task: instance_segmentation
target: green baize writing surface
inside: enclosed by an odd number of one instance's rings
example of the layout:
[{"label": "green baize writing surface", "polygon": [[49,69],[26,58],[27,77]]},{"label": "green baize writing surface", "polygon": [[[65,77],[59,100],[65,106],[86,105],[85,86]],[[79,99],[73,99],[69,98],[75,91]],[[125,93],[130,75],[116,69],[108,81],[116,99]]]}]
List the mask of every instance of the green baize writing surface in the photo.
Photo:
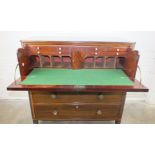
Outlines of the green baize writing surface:
[{"label": "green baize writing surface", "polygon": [[131,81],[127,75],[120,69],[75,69],[77,70],[69,69],[64,69],[38,68],[34,68],[31,73],[27,76],[25,80],[24,80],[19,84],[26,85],[87,85],[106,86],[133,86],[133,81]]}]

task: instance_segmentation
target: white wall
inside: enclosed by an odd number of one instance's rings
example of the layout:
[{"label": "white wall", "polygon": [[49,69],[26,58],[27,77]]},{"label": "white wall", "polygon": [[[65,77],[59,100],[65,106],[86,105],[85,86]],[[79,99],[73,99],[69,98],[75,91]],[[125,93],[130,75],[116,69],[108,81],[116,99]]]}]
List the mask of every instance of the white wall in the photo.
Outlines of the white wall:
[{"label": "white wall", "polygon": [[[142,74],[143,84],[144,84],[149,87],[150,91],[149,93],[134,93],[134,96],[140,96],[141,98],[149,100],[150,103],[154,103],[155,97],[155,61],[155,31],[145,31],[141,32],[141,31],[137,32],[131,31],[99,31],[93,32],[85,31],[81,32],[77,31],[62,32],[58,32],[36,31],[35,32],[29,31],[1,31],[0,34],[0,55],[1,53],[0,60],[0,98],[26,98],[27,93],[23,92],[18,92],[6,91],[6,87],[13,81],[15,67],[17,62],[16,55],[17,48],[21,46],[19,41],[25,39],[49,40],[68,40],[72,41],[76,40],[80,41],[84,40],[89,41],[127,41],[136,42],[136,49],[139,50],[140,54],[140,60],[139,64],[141,68]],[[137,74],[137,78],[139,78],[138,72]]]}]

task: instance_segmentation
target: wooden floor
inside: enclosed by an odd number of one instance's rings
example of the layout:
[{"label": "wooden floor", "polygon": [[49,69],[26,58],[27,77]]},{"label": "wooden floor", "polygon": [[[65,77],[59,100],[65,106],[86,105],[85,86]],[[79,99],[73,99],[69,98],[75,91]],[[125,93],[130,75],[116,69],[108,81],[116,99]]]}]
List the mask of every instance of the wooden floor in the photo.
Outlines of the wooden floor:
[{"label": "wooden floor", "polygon": [[[32,124],[32,122],[29,104],[28,100],[0,100],[0,124]],[[148,104],[143,101],[126,101],[125,107],[122,120],[122,124],[154,124],[155,122],[155,103],[154,105]],[[40,121],[40,123],[44,124],[55,123],[81,123],[79,124],[84,123],[102,124],[111,124],[115,123],[113,121],[109,122],[79,122],[75,121],[69,122],[71,121],[63,122],[44,122]]]}]

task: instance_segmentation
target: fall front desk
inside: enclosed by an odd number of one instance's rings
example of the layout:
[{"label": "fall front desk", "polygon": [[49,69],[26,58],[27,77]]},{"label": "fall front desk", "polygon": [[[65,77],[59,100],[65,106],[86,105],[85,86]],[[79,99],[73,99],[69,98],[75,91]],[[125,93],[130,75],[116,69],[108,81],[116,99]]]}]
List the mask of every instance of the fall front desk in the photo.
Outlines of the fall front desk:
[{"label": "fall front desk", "polygon": [[[132,52],[134,51],[128,49],[130,44],[128,46],[124,43],[97,43],[76,43],[66,42],[62,44],[62,42],[23,42],[24,44],[23,48],[19,50],[17,55],[20,69],[21,78],[13,82],[7,89],[9,90],[28,91],[30,100],[31,109],[33,122],[37,124],[39,120],[64,121],[68,120],[70,121],[74,120],[79,121],[115,121],[115,123],[120,123],[121,121],[124,105],[127,92],[145,92],[149,90],[134,78],[137,66],[138,59],[135,59],[135,55]],[[65,61],[67,55],[72,61]],[[107,62],[110,67],[105,67]],[[111,45],[112,49],[108,49],[109,45]],[[128,48],[126,48],[121,49],[123,45]],[[82,52],[89,54],[85,56]],[[55,60],[50,58],[55,56]],[[90,57],[89,61],[85,60]],[[54,67],[54,63],[59,65],[55,66]],[[93,62],[91,62],[92,58],[93,55]],[[59,56],[61,61],[58,61]],[[73,47],[76,45],[75,50]],[[133,55],[133,62],[132,59],[132,53]],[[92,51],[94,48],[94,54]],[[101,58],[98,61],[97,58]],[[92,63],[92,66],[88,65]],[[47,65],[49,61],[49,66]],[[65,49],[68,47],[68,50]],[[65,51],[69,52],[65,53]]]}]

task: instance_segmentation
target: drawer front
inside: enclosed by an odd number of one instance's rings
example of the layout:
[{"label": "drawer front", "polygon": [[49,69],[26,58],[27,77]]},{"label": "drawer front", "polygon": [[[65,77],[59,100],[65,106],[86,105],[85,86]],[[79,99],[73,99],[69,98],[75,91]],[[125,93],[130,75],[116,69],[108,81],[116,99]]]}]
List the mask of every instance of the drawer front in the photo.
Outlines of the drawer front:
[{"label": "drawer front", "polygon": [[57,106],[45,105],[47,106],[40,105],[34,106],[35,117],[36,119],[47,120],[96,120],[113,119],[118,117],[120,110],[120,106],[102,106],[99,104],[94,104],[96,105],[91,104],[89,105],[65,105]]},{"label": "drawer front", "polygon": [[79,102],[87,104],[92,103],[112,104],[121,104],[123,96],[123,94],[121,93],[53,93],[49,92],[35,91],[31,91],[32,101],[35,104],[41,104],[39,103],[50,104],[69,103]]}]

